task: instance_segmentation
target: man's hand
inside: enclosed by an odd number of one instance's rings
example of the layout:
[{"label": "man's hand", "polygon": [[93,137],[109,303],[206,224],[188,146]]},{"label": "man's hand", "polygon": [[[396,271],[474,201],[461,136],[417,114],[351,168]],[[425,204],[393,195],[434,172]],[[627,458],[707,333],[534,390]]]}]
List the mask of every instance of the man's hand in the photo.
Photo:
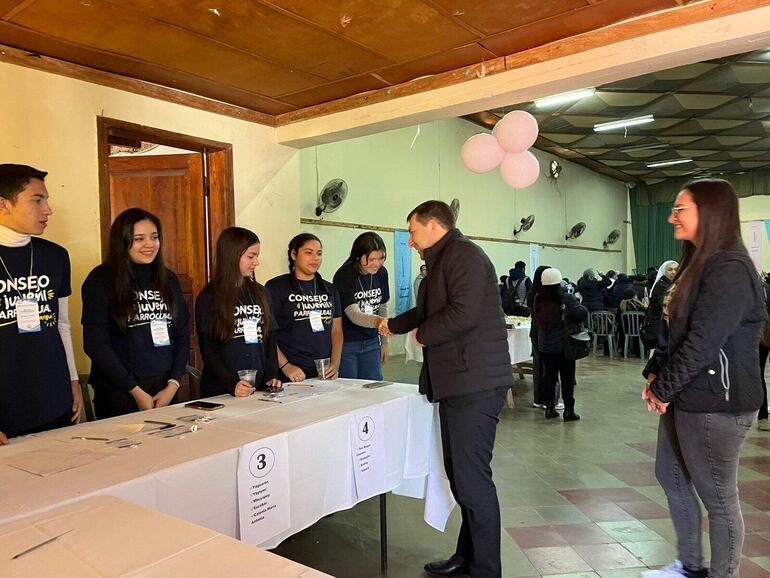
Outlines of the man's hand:
[{"label": "man's hand", "polygon": [[168,382],[166,387],[153,396],[154,407],[163,407],[168,406],[171,401],[178,390],[178,387],[175,382]]},{"label": "man's hand", "polygon": [[389,344],[384,342],[381,345],[380,357],[381,363],[382,364],[388,363],[387,362],[387,360],[389,352]]},{"label": "man's hand", "polygon": [[424,345],[418,341],[416,333],[418,332],[415,330],[411,332],[410,337],[412,339],[416,346],[420,347],[420,348],[424,347]]},{"label": "man's hand", "polygon": [[9,444],[8,438],[7,438],[3,432],[0,432],[0,445],[5,445]]},{"label": "man's hand", "polygon": [[252,386],[247,382],[242,380],[236,384],[234,391],[234,395],[237,397],[247,397],[253,394],[256,388]]},{"label": "man's hand", "polygon": [[381,318],[378,322],[377,327],[379,335],[386,337],[393,337],[394,335],[389,328],[388,324],[388,320],[385,318]]},{"label": "man's hand", "polygon": [[129,393],[131,394],[138,406],[141,411],[149,410],[153,408],[153,399],[148,393],[143,390],[138,386],[135,386]]},{"label": "man's hand", "polygon": [[293,382],[299,382],[305,380],[306,376],[302,370],[296,366],[290,363],[287,363],[282,370],[285,376],[289,378]]},{"label": "man's hand", "polygon": [[75,424],[79,423],[82,417],[83,401],[81,385],[78,379],[71,381],[72,396],[73,398],[71,423]]}]

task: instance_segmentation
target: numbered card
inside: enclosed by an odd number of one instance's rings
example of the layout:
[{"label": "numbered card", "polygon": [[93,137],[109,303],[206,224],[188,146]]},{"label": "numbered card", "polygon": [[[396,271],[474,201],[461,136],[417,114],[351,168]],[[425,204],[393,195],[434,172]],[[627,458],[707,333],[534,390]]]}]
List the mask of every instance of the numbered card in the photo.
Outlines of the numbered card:
[{"label": "numbered card", "polygon": [[359,411],[350,417],[349,426],[355,485],[358,499],[362,500],[383,493],[385,489],[385,470],[384,421],[382,405]]},{"label": "numbered card", "polygon": [[241,541],[258,546],[289,529],[291,525],[289,482],[288,440],[285,433],[245,445],[240,451],[238,467],[238,487],[240,534]]}]

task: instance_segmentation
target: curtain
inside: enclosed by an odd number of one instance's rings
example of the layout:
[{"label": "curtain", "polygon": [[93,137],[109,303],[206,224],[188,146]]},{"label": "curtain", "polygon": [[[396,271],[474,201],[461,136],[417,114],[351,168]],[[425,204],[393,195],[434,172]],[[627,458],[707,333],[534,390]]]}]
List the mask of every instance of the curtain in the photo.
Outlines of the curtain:
[{"label": "curtain", "polygon": [[678,260],[681,250],[681,242],[674,239],[673,228],[667,221],[673,203],[669,202],[650,204],[646,203],[646,192],[642,183],[629,191],[634,248],[636,258],[637,274],[645,273],[648,267],[658,268],[664,261],[672,259]]}]

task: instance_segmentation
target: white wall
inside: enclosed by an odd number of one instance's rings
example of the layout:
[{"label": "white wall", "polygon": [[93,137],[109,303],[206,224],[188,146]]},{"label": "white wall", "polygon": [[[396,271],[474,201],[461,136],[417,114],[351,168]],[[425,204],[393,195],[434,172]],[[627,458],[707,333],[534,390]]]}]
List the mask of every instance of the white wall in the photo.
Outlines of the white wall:
[{"label": "white wall", "polygon": [[[770,218],[770,196],[763,195],[741,198],[739,200],[739,205],[741,224],[741,229],[744,242],[748,245],[748,225],[747,221],[759,220],[763,221]],[[766,272],[770,272],[770,244],[766,230],[763,224],[762,241],[761,249],[762,253],[762,269]]]},{"label": "white wall", "polygon": [[88,363],[81,350],[79,287],[86,275],[100,260],[100,238],[96,118],[100,115],[175,132],[231,143],[233,147],[236,223],[257,231],[263,243],[262,264],[258,272],[261,278],[266,279],[284,270],[285,247],[288,241],[299,230],[298,175],[297,150],[277,145],[272,128],[31,69],[0,63],[0,128],[0,162],[28,164],[49,172],[47,183],[54,212],[46,237],[65,246],[69,250],[73,267],[73,295],[71,310],[75,342],[78,346],[79,369],[86,372]]}]

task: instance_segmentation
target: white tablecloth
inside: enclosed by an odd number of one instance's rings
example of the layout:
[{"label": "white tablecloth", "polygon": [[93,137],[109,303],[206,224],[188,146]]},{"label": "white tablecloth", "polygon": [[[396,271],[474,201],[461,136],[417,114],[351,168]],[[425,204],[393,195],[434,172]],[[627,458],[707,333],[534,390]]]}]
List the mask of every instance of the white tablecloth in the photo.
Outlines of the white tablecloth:
[{"label": "white tablecloth", "polygon": [[[237,479],[236,473],[240,448],[247,443],[284,432],[288,433],[291,506],[291,529],[260,545],[269,549],[330,513],[352,507],[356,502],[348,428],[349,415],[358,410],[380,404],[383,409],[386,435],[385,464],[386,489],[396,493],[426,499],[424,520],[442,531],[454,503],[442,468],[436,409],[417,393],[415,385],[397,384],[377,389],[363,389],[359,380],[339,380],[316,384],[314,397],[284,399],[283,404],[261,402],[255,395],[249,398],[215,397],[227,407],[209,414],[217,419],[200,425],[200,431],[169,439],[140,433],[129,437],[142,440],[140,447],[117,449],[102,441],[72,440],[72,436],[117,438],[116,427],[140,423],[146,419],[169,421],[197,412],[181,405],[90,423],[12,441],[10,446],[0,447],[0,524],[96,495],[108,494],[209,528],[228,536],[238,537]],[[81,448],[108,453],[103,459],[44,478],[5,464],[13,456],[35,450],[71,452]]]},{"label": "white tablecloth", "polygon": [[[512,365],[529,360],[532,356],[532,351],[531,342],[529,338],[530,324],[523,324],[522,326],[507,330],[509,351]],[[412,360],[422,364],[423,356],[422,348],[416,345],[410,332],[405,338],[406,361]]]},{"label": "white tablecloth", "polygon": [[[135,576],[146,578],[176,576],[195,577],[226,576],[233,578],[257,576],[275,578],[322,578],[328,575],[268,552],[246,545],[208,529],[137,506],[110,496],[98,496],[0,527],[0,575],[4,578],[20,578],[74,576],[99,576],[104,578]],[[60,534],[58,539],[14,559],[15,555]]]}]

